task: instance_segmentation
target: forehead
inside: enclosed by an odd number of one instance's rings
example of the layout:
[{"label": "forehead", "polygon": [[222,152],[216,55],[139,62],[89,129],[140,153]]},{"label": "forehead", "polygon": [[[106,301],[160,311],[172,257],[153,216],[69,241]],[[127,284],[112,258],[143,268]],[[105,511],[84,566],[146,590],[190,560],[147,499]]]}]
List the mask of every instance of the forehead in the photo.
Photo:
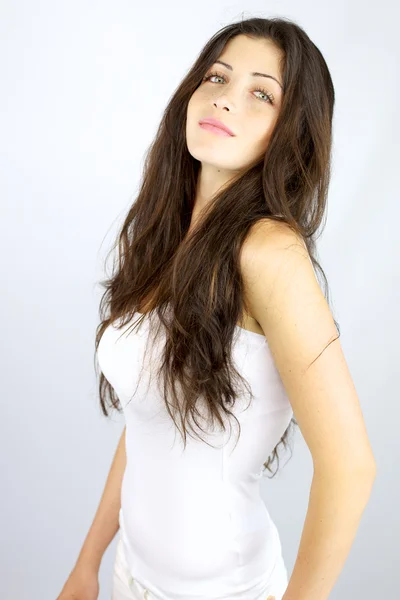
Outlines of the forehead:
[{"label": "forehead", "polygon": [[263,38],[252,38],[245,35],[241,34],[228,41],[218,58],[229,64],[233,67],[233,73],[242,74],[253,72],[269,73],[277,78],[281,81],[282,73],[283,52],[272,40]]}]

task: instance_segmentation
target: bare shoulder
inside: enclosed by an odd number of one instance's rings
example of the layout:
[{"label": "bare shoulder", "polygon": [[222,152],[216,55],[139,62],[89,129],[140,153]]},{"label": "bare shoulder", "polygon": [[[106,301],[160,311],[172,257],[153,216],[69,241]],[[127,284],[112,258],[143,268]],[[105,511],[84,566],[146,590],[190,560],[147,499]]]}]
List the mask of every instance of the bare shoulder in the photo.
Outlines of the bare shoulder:
[{"label": "bare shoulder", "polygon": [[[311,259],[306,245],[302,237],[286,223],[266,218],[254,224],[242,246],[240,257],[240,265],[245,287],[245,296],[246,304],[256,320],[260,309],[256,307],[258,296],[253,284],[262,277],[264,281],[263,295],[265,301],[267,292],[272,292],[278,276],[282,282],[284,277],[291,278],[295,269],[303,262],[307,262],[311,268],[309,276],[314,275]],[[271,284],[267,290],[268,283]]]},{"label": "bare shoulder", "polygon": [[290,332],[284,328],[296,328],[298,339],[306,338],[308,343],[303,344],[304,362],[318,354],[318,350],[325,346],[327,342],[337,336],[336,326],[316,276],[306,244],[302,237],[286,223],[266,219],[256,223],[250,232],[242,248],[241,257],[241,269],[243,278],[246,304],[262,328],[272,347],[279,351],[279,347],[275,342],[275,337],[280,338],[283,332],[286,337]]},{"label": "bare shoulder", "polygon": [[310,259],[304,239],[286,223],[278,221],[268,218],[264,218],[255,223],[252,227],[242,247],[241,260],[241,267],[247,271],[251,266],[254,261],[266,259],[265,252],[270,251],[276,256],[283,253],[287,250],[299,253],[304,257]]},{"label": "bare shoulder", "polygon": [[320,465],[341,471],[346,469],[373,464],[372,452],[368,441],[357,394],[346,362],[332,314],[316,277],[311,259],[305,241],[286,224],[266,219],[255,225],[243,245],[241,255],[241,267],[245,290],[246,304],[262,329],[292,406],[295,417],[313,457],[314,466]]}]

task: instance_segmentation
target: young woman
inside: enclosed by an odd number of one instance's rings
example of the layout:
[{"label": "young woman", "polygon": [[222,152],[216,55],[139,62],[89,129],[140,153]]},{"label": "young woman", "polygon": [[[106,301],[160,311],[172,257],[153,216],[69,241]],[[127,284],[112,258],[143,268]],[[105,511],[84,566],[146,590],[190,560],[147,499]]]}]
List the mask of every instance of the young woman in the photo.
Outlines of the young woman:
[{"label": "young woman", "polygon": [[[210,39],[170,100],[146,162],[140,193],[130,209],[119,236],[119,260],[113,276],[106,281],[96,339],[97,355],[100,367],[100,403],[105,416],[111,406],[124,411],[125,425],[96,516],[75,566],[58,599],[95,599],[98,593],[98,571],[104,551],[120,529],[114,568],[112,600],[154,599],[171,600],[326,600],[344,564],[374,482],[375,466],[357,395],[340,346],[338,328],[314,273],[315,265],[324,274],[315,257],[315,234],[324,217],[329,182],[334,89],[326,62],[302,28],[289,20],[253,18],[224,27]],[[279,533],[260,495],[259,480],[277,454],[277,445],[286,445],[291,424],[298,424],[312,455],[314,471],[309,504],[296,563],[289,579],[282,553]]]}]

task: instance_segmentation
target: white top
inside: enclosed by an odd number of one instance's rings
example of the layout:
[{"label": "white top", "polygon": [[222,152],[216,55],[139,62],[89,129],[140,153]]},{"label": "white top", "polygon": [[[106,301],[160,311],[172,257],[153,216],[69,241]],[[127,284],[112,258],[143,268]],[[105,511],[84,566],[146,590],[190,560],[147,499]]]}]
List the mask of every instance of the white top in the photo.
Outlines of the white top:
[{"label": "white top", "polygon": [[[149,319],[147,314],[139,330],[127,331],[133,320],[119,331],[112,323],[103,334],[98,349],[98,359],[101,370],[114,389],[121,403],[126,423],[126,448],[127,464],[122,483],[119,522],[124,551],[132,576],[158,597],[174,600],[197,600],[201,597],[243,600],[254,598],[265,589],[276,562],[282,559],[279,533],[260,495],[259,485],[263,464],[276,446],[290,422],[293,412],[265,337],[237,326],[232,346],[232,356],[235,366],[250,384],[254,397],[249,406],[248,392],[238,398],[232,410],[241,424],[241,434],[237,445],[238,427],[232,417],[232,432],[228,424],[225,434],[216,423],[213,431],[201,420],[203,431],[194,428],[209,444],[187,435],[187,446],[183,451],[183,441],[168,413],[156,382],[148,377],[150,364],[156,365],[158,344],[166,332],[162,331],[154,346],[156,354],[149,360],[144,352],[149,330]],[[145,357],[141,382],[138,376]]]}]

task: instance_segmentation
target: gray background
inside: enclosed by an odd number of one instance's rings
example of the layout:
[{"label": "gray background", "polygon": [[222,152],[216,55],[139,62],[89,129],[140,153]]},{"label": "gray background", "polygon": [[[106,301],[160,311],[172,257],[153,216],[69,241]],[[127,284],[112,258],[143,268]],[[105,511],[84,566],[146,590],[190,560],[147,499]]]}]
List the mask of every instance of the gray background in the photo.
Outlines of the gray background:
[{"label": "gray background", "polygon": [[[217,29],[244,16],[287,16],[301,24],[325,56],[336,88],[333,167],[327,227],[319,242],[319,258],[330,283],[334,313],[342,329],[341,342],[357,389],[377,463],[377,477],[352,550],[330,597],[334,600],[393,598],[399,595],[399,445],[398,441],[399,389],[399,176],[399,9],[394,0],[372,5],[359,1],[216,2],[167,2],[101,1],[1,2],[0,39],[1,86],[0,109],[2,308],[0,452],[1,456],[1,597],[8,600],[55,600],[75,561],[95,513],[123,424],[120,414],[106,420],[100,413],[93,361],[95,328],[98,323],[99,281],[105,274],[104,258],[136,193],[144,156],[169,98],[204,44]],[[282,454],[281,471],[275,479],[262,481],[262,495],[280,531],[284,555],[290,573],[295,560],[305,516],[312,473],[311,456],[298,428],[292,443],[294,454]],[[104,556],[100,576],[100,600],[109,600],[116,537]]]}]

